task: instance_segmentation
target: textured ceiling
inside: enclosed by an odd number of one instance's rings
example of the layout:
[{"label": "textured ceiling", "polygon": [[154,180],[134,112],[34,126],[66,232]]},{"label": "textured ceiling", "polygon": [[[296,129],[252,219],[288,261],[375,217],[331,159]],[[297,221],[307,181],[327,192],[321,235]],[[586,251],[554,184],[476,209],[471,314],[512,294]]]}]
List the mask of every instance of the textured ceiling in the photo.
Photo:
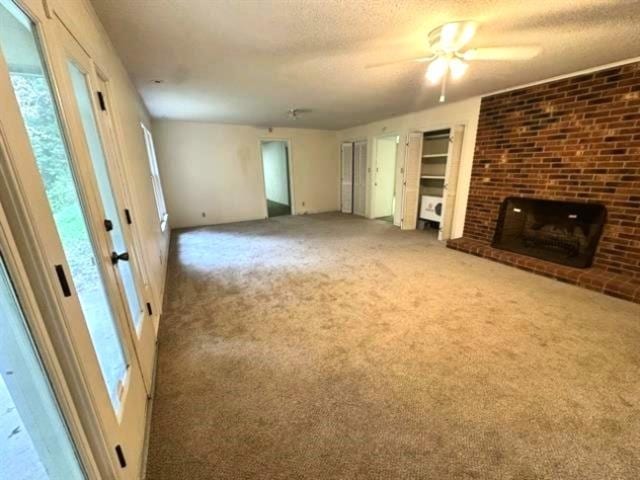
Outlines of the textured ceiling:
[{"label": "textured ceiling", "polygon": [[[538,57],[525,62],[474,62],[464,77],[449,87],[448,102],[640,55],[640,0],[500,0],[423,0],[419,1],[333,0],[91,0],[153,117],[271,126],[290,126],[339,129],[437,105],[438,88],[425,84],[423,64],[410,63],[365,70],[367,64],[425,54],[427,33],[433,28],[448,21],[473,19],[482,23],[470,46],[540,45],[544,49]],[[286,115],[289,108],[307,108],[313,111],[294,121]],[[165,81],[161,84],[153,83],[154,78]]]}]

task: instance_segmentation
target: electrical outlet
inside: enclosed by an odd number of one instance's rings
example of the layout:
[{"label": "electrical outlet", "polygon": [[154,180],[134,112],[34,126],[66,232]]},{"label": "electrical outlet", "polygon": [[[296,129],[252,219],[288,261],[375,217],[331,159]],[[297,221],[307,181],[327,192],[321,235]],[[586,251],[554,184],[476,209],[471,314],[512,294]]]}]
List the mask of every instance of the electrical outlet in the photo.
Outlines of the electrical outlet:
[{"label": "electrical outlet", "polygon": [[201,213],[201,214],[204,219],[206,217],[206,213],[204,212]]}]

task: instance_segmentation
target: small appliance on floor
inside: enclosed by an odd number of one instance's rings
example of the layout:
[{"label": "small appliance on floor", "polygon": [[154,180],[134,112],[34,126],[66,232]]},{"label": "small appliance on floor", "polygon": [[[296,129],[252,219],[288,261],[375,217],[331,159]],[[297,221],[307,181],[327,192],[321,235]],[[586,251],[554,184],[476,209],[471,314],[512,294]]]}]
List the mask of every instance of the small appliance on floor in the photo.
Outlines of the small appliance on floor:
[{"label": "small appliance on floor", "polygon": [[427,220],[432,222],[436,222],[440,223],[442,218],[442,197],[437,196],[421,195],[420,214],[420,219]]}]

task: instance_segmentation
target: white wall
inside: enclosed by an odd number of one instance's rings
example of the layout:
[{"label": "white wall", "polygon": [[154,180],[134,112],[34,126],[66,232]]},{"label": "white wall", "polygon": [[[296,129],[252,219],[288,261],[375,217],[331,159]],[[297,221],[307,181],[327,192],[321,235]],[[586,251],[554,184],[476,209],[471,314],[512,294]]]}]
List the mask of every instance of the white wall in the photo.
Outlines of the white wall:
[{"label": "white wall", "polygon": [[371,197],[373,177],[371,173],[375,157],[376,138],[393,134],[400,134],[401,140],[398,149],[398,166],[396,172],[398,179],[397,186],[400,181],[400,175],[399,170],[402,166],[405,152],[404,138],[410,131],[425,131],[451,127],[454,125],[465,124],[465,129],[452,230],[452,239],[462,236],[471,175],[471,170],[473,159],[480,107],[481,97],[476,97],[466,100],[441,106],[343,130],[338,133],[339,142],[346,141],[368,140],[368,169],[367,216],[372,217]]},{"label": "white wall", "polygon": [[156,150],[169,214],[173,227],[177,228],[267,218],[266,205],[260,153],[260,140],[276,139],[290,141],[290,147],[293,209],[295,214],[314,213],[339,210],[339,164],[336,160],[339,150],[336,132],[320,130],[276,128],[272,131],[250,126],[163,120],[153,122]]},{"label": "white wall", "polygon": [[278,141],[262,142],[262,157],[264,173],[264,180],[267,199],[285,205],[290,205],[289,197],[288,170],[287,146],[286,142]]}]

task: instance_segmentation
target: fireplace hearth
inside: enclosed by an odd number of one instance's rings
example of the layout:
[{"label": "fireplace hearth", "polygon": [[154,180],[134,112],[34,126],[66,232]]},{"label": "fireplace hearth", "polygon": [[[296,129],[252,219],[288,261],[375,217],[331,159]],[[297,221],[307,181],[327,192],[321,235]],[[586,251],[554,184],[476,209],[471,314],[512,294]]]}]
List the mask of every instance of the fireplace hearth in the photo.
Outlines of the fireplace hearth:
[{"label": "fireplace hearth", "polygon": [[586,268],[591,266],[606,217],[606,209],[604,205],[596,203],[582,203],[514,197],[507,197],[502,203],[492,245],[493,247],[573,267]]}]

